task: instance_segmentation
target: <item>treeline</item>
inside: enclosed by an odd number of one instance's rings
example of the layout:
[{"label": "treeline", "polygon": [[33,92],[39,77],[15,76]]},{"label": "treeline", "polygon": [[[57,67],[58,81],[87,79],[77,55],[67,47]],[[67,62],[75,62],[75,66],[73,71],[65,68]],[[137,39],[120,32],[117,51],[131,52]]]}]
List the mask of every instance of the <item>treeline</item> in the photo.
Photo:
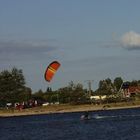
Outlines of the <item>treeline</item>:
[{"label": "treeline", "polygon": [[[118,97],[118,101],[120,100],[119,91],[123,82],[124,82],[122,78],[120,77],[116,77],[113,81],[109,78],[99,81],[99,83],[98,87],[96,91],[90,91],[90,95],[88,89],[84,89],[82,84],[80,83],[75,84],[72,80],[66,87],[63,87],[55,91],[52,90],[51,87],[48,87],[44,93],[41,89],[35,93],[32,93],[32,92],[31,88],[26,86],[25,78],[21,69],[18,69],[14,67],[11,71],[5,70],[1,72],[0,73],[0,105],[3,105],[7,103],[14,103],[18,102],[19,103],[23,102],[27,102],[30,100],[36,100],[41,104],[45,102],[52,103],[58,103],[56,102],[63,103],[68,103],[75,104],[88,103],[90,102],[89,97],[89,96],[93,95],[100,95],[98,96],[105,95],[109,96],[112,95]],[[128,84],[134,86],[140,85],[140,80],[135,80],[131,81],[127,81]]]},{"label": "treeline", "polygon": [[31,88],[25,86],[25,79],[23,73],[21,69],[18,70],[18,69],[14,67],[11,71],[5,70],[1,72],[0,73],[0,104],[2,105],[6,103],[13,103],[25,101],[30,100],[28,99],[32,98],[32,93]]}]

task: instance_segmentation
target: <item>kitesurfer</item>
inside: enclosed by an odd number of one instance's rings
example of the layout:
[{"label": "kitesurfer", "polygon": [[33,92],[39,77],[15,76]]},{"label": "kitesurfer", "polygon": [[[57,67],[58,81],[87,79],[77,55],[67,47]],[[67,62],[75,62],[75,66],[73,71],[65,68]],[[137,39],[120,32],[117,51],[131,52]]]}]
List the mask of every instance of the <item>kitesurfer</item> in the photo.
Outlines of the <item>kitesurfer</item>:
[{"label": "kitesurfer", "polygon": [[82,120],[86,120],[90,119],[90,116],[88,111],[86,111],[81,117]]}]

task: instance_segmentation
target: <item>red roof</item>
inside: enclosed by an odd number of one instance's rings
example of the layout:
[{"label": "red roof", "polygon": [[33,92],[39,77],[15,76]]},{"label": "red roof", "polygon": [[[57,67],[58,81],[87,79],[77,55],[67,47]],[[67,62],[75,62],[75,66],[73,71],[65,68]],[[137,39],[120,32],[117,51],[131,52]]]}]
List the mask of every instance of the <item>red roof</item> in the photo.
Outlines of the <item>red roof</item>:
[{"label": "red roof", "polygon": [[140,92],[140,86],[129,86],[129,92],[132,93]]}]

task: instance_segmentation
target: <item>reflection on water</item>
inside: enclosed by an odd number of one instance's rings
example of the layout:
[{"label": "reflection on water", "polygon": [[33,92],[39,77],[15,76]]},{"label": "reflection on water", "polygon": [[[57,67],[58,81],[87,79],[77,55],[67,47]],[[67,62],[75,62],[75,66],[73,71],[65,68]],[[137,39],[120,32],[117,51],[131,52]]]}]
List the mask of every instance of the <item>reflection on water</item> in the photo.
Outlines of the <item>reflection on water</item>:
[{"label": "reflection on water", "polygon": [[20,117],[0,118],[0,140],[57,140],[55,139],[62,140],[130,140],[134,139],[135,140],[139,140],[140,138],[140,109],[138,108],[136,109],[114,110],[97,111],[91,112],[89,113],[92,117],[92,119],[88,120],[80,120],[80,117],[82,114],[82,112],[76,113],[52,114],[46,115],[22,116]]}]

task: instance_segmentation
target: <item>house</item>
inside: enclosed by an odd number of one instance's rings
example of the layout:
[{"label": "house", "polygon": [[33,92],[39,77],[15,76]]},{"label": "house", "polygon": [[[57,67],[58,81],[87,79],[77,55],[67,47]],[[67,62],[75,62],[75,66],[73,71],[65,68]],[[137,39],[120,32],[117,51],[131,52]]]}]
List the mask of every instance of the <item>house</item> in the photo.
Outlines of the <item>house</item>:
[{"label": "house", "polygon": [[140,94],[140,86],[129,86],[129,87],[122,89],[123,97],[130,97],[135,95]]}]

